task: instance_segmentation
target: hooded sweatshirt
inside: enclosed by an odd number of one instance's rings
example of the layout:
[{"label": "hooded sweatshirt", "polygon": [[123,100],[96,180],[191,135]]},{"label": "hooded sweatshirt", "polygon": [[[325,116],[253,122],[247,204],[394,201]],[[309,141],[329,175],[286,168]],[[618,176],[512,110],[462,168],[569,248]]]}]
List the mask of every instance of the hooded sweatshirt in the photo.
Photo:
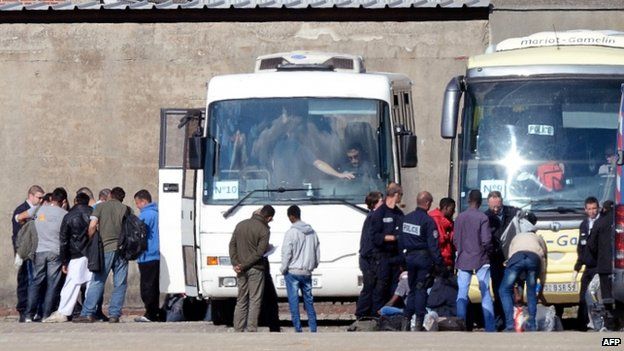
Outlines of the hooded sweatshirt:
[{"label": "hooded sweatshirt", "polygon": [[280,270],[283,274],[289,273],[295,275],[311,275],[313,270],[317,267],[320,261],[320,246],[318,237],[312,226],[300,220],[293,224],[289,230],[285,233],[282,248],[282,264]]}]

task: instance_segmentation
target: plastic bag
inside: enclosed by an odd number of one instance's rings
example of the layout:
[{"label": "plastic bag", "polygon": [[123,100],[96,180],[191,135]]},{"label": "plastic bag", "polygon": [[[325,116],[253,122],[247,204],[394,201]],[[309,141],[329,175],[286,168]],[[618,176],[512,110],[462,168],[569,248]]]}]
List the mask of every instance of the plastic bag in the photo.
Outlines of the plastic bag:
[{"label": "plastic bag", "polygon": [[434,311],[430,311],[432,312],[427,313],[424,318],[423,325],[426,331],[438,331],[439,329],[438,324],[439,318],[438,314]]}]

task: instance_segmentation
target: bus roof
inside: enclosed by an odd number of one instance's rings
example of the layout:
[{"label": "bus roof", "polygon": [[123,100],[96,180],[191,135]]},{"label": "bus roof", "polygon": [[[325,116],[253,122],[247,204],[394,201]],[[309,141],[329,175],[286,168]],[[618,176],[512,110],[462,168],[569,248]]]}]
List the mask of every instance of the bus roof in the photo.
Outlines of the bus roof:
[{"label": "bus roof", "polygon": [[573,46],[564,46],[560,47],[549,47],[531,48],[509,51],[505,51],[471,57],[468,62],[468,69],[483,67],[512,66],[539,65],[624,65],[624,49],[609,48],[605,47],[585,46],[571,47]]},{"label": "bus roof", "polygon": [[276,72],[240,74],[217,76],[211,79],[208,86],[207,99],[208,104],[214,101],[236,99],[259,98],[294,97],[338,97],[379,99],[391,102],[391,89],[395,88],[399,89],[411,86],[411,81],[406,76],[398,74],[376,73],[354,73],[305,71]]},{"label": "bus roof", "polygon": [[611,31],[599,31],[573,30],[575,31],[538,33],[525,37],[508,39],[490,47],[485,54],[471,57],[468,62],[468,69],[507,66],[550,65],[569,65],[616,66],[624,66],[624,33]]}]

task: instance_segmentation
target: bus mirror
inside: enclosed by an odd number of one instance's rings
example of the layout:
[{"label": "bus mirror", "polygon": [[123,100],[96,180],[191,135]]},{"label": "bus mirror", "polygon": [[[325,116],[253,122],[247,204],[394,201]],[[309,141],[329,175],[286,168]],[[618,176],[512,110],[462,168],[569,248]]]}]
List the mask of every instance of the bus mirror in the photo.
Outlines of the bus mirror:
[{"label": "bus mirror", "polygon": [[417,166],[418,159],[417,158],[417,137],[411,134],[405,134],[400,136],[401,152],[401,167],[406,168],[412,168]]},{"label": "bus mirror", "polygon": [[624,165],[624,150],[618,150],[617,153],[617,165],[620,166]]},{"label": "bus mirror", "polygon": [[203,169],[204,163],[205,148],[206,142],[206,138],[198,137],[192,137],[188,139],[188,169]]},{"label": "bus mirror", "polygon": [[447,85],[444,97],[443,108],[441,122],[441,134],[442,138],[450,139],[455,138],[457,126],[459,108],[459,104],[463,91],[463,76],[457,76],[450,80]]}]

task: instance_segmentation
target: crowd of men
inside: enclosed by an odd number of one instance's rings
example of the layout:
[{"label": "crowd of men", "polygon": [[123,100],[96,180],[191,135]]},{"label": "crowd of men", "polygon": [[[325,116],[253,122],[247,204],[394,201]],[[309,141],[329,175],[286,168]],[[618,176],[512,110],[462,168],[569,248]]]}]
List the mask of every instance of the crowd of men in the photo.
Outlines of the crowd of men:
[{"label": "crowd of men", "polygon": [[[430,212],[434,197],[427,191],[417,194],[417,209],[404,215],[399,206],[403,194],[400,185],[393,183],[388,186],[384,198],[380,192],[370,192],[365,200],[370,211],[363,225],[360,247],[360,267],[363,277],[363,287],[357,303],[356,314],[357,319],[389,314],[403,313],[402,330],[408,330],[413,316],[412,330],[424,330],[423,323],[427,314],[431,309],[428,303],[428,293],[436,277],[450,278],[456,282],[455,316],[466,324],[469,313],[468,291],[472,275],[476,275],[479,283],[484,329],[489,332],[515,330],[514,307],[518,302],[518,291],[526,288],[528,318],[525,329],[529,331],[537,331],[536,316],[538,299],[547,304],[544,294],[547,266],[547,245],[535,232],[536,217],[530,213],[525,213],[516,208],[504,205],[501,193],[494,190],[487,195],[488,210],[480,211],[483,195],[478,189],[468,193],[468,208],[454,219],[455,201],[449,198],[440,199],[439,207]],[[594,275],[600,276],[602,301],[607,311],[605,319],[612,319],[613,301],[611,296],[612,244],[613,215],[612,202],[606,201],[599,215],[598,200],[590,196],[584,204],[588,218],[580,225],[579,258],[575,268],[577,272],[585,265],[580,290],[579,329],[584,330],[587,324],[587,310],[584,304],[587,287]],[[388,308],[397,305],[397,295],[405,298],[402,309]],[[516,227],[510,230],[514,218]],[[490,285],[493,289],[494,297],[490,293]]]},{"label": "crowd of men", "polygon": [[[18,270],[17,285],[17,309],[20,315],[19,322],[64,322],[69,321],[87,323],[98,321],[119,322],[124,304],[127,285],[128,261],[118,253],[119,238],[124,218],[133,211],[124,204],[125,192],[121,187],[100,190],[97,202],[89,188],[84,187],[77,190],[72,205],[70,205],[67,191],[61,187],[56,188],[50,193],[45,193],[42,187],[34,185],[29,188],[26,200],[15,209],[12,220],[13,224],[12,240],[15,254],[15,265]],[[158,210],[148,190],[140,190],[134,196],[134,203],[140,211],[139,217],[147,226],[147,248],[137,260],[141,276],[140,281],[141,297],[145,305],[145,314],[137,318],[138,322],[159,321],[159,251]],[[97,267],[90,265],[88,259],[89,245],[93,242],[101,247],[103,254],[103,264]],[[111,271],[113,272],[113,287],[107,317],[102,311],[105,282]],[[21,230],[29,220],[34,224],[35,231]],[[75,309],[82,295],[81,308]]]},{"label": "crowd of men", "polygon": [[[487,195],[487,211],[481,212],[483,195],[478,189],[468,192],[468,208],[453,220],[456,204],[452,198],[441,198],[438,208],[431,210],[434,197],[427,191],[418,192],[416,210],[405,214],[399,207],[404,192],[399,184],[390,183],[384,196],[379,192],[370,192],[365,199],[369,212],[363,224],[360,243],[359,262],[364,283],[355,310],[357,319],[393,314],[402,316],[400,329],[422,331],[427,314],[433,309],[442,315],[455,317],[470,329],[468,292],[472,275],[476,275],[479,285],[484,328],[487,332],[516,330],[514,308],[520,291],[526,286],[528,318],[525,330],[537,331],[536,314],[538,299],[547,304],[543,293],[546,282],[547,248],[543,239],[535,233],[536,216],[503,204],[501,192],[493,191]],[[122,188],[102,189],[97,202],[88,188],[79,189],[70,208],[66,190],[58,187],[46,195],[40,186],[34,185],[28,191],[27,200],[15,209],[13,217],[13,242],[18,270],[17,305],[21,322],[94,322],[100,320],[117,323],[122,314],[127,284],[128,262],[118,251],[122,223],[132,209],[123,204],[125,193]],[[230,259],[237,276],[238,295],[234,315],[234,330],[256,332],[262,309],[267,311],[271,331],[280,331],[276,295],[267,257],[276,249],[270,243],[270,223],[275,215],[275,208],[266,205],[236,225],[229,246]],[[611,295],[613,211],[613,203],[606,200],[600,212],[597,198],[590,197],[585,200],[586,219],[581,223],[573,281],[584,265],[580,288],[579,329],[585,330],[589,318],[584,296],[590,282],[596,275],[599,279],[607,319],[613,319],[613,299]],[[312,292],[312,272],[319,266],[321,249],[318,236],[312,227],[301,220],[301,209],[295,204],[287,209],[287,216],[293,226],[285,233],[282,245],[280,271],[284,278],[293,325],[297,333],[302,331],[299,309],[299,291],[302,295],[310,332],[317,332],[317,327]],[[147,228],[148,248],[138,259],[141,297],[145,306],[145,314],[135,319],[138,323],[163,320],[159,306],[159,252],[158,209],[147,190],[140,190],[134,196],[134,201]],[[94,269],[87,258],[89,246],[97,237],[103,250],[103,266]],[[113,287],[107,317],[102,311],[105,281],[113,271]],[[19,230],[29,221],[33,221],[36,232],[35,239]],[[82,294],[84,298],[79,314],[74,309]],[[445,284],[455,287],[449,299]],[[494,296],[489,293],[492,285]]]}]

